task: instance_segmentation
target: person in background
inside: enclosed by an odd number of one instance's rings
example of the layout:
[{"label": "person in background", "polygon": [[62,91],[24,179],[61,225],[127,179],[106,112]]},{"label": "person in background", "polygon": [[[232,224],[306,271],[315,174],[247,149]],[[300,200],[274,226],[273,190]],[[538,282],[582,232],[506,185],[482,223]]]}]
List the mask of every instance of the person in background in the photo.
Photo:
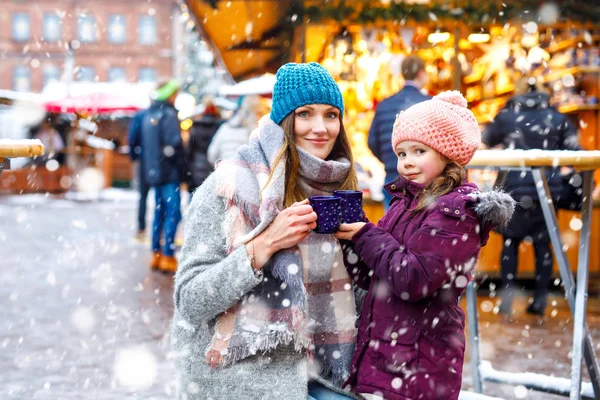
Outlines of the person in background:
[{"label": "person in background", "polygon": [[63,159],[63,153],[65,146],[63,139],[56,129],[52,126],[50,117],[47,115],[33,134],[33,139],[39,139],[45,147],[44,155],[36,158],[36,163],[44,164],[49,160],[54,160],[58,161]]},{"label": "person in background", "polygon": [[137,218],[137,228],[136,239],[141,240],[145,239],[147,201],[148,193],[150,189],[145,176],[146,170],[144,166],[142,153],[143,149],[142,142],[142,123],[147,110],[140,110],[131,119],[128,129],[128,136],[129,154],[130,158],[135,164],[135,170],[137,171],[139,199]]},{"label": "person in background", "polygon": [[[142,158],[147,182],[155,191],[155,209],[152,232],[152,253],[151,268],[160,270],[164,272],[175,272],[177,268],[177,261],[174,255],[175,247],[174,240],[178,224],[181,219],[180,200],[180,185],[184,177],[185,156],[179,121],[174,105],[180,86],[175,79],[158,86],[155,100],[145,114],[142,121],[142,139],[143,147]],[[161,238],[164,232],[164,244],[161,249]]]},{"label": "person in background", "polygon": [[352,261],[345,264],[357,285],[367,291],[359,321],[357,347],[353,357],[351,375],[346,384],[369,400],[402,400],[406,399],[457,400],[460,392],[465,348],[465,315],[458,302],[472,276],[481,248],[487,242],[490,230],[507,224],[514,209],[514,200],[507,194],[494,191],[480,194],[476,185],[468,182],[465,168],[480,144],[481,135],[475,116],[467,107],[467,100],[458,91],[448,91],[411,107],[399,115],[394,125],[391,145],[397,155],[397,169],[400,176],[385,188],[393,197],[390,208],[378,224],[360,222],[341,225],[335,236],[355,251]]},{"label": "person in background", "polygon": [[[399,175],[396,169],[397,157],[390,145],[394,122],[397,115],[411,106],[421,102],[430,98],[430,97],[422,93],[422,89],[428,82],[424,61],[416,55],[409,55],[402,61],[401,72],[405,80],[404,87],[397,93],[379,103],[376,109],[374,117],[369,131],[368,144],[369,148],[376,158],[380,160],[384,165],[386,173],[385,183],[393,182]],[[389,207],[392,196],[384,190],[384,206],[386,211]]]},{"label": "person in background", "polygon": [[218,109],[210,100],[205,103],[205,108],[199,118],[194,120],[191,128],[189,142],[187,147],[188,181],[188,190],[191,196],[195,190],[200,186],[213,170],[214,163],[209,162],[207,155],[208,148],[215,133],[223,122]]},{"label": "person in background", "polygon": [[[535,257],[535,292],[533,301],[527,308],[527,313],[543,316],[546,308],[553,261],[548,232],[531,172],[521,171],[510,171],[507,175],[503,188],[519,202],[509,226],[503,231],[504,243],[501,260],[501,275],[502,275],[500,312],[507,317],[511,316],[513,299],[517,290],[515,284],[518,263],[519,245],[526,238],[530,238],[533,242]],[[550,98],[537,83],[534,77],[525,77],[516,83],[516,95],[509,100],[483,132],[482,139],[483,147],[491,148],[500,146],[507,150],[514,149],[574,150],[580,150],[577,133],[569,118],[549,104]],[[553,197],[562,191],[563,181],[558,168],[548,170],[547,176],[548,182]]]},{"label": "person in background", "polygon": [[239,107],[231,118],[221,125],[213,137],[207,152],[207,157],[209,162],[214,165],[216,161],[221,160],[228,159],[236,155],[241,145],[247,144],[251,133],[256,127],[259,119],[268,112],[263,105],[259,96],[255,95],[243,96]]},{"label": "person in background", "polygon": [[242,146],[235,157],[218,162],[215,170],[196,191],[188,210],[180,267],[175,278],[174,301],[175,308],[172,334],[180,399],[192,400],[267,399],[305,400],[324,399],[348,399],[340,387],[349,374],[350,360],[355,342],[356,305],[350,277],[343,266],[343,255],[338,242],[333,236],[314,233],[317,216],[306,198],[315,195],[330,195],[336,189],[356,189],[357,182],[349,140],[343,125],[344,104],[340,90],[330,74],[318,63],[300,64],[289,63],[281,67],[276,74],[271,114],[261,119],[247,146]]}]

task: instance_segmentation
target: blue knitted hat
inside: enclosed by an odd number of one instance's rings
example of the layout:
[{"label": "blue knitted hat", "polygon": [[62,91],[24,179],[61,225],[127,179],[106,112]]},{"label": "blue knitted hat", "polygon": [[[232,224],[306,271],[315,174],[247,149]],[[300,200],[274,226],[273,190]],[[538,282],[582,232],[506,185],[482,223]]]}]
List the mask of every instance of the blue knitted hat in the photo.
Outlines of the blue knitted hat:
[{"label": "blue knitted hat", "polygon": [[271,119],[277,124],[280,124],[283,119],[293,111],[299,107],[309,104],[327,104],[336,107],[340,110],[343,116],[344,106],[340,89],[327,70],[318,63],[312,62],[303,64],[291,63],[286,64],[279,68],[276,75],[276,82],[274,86],[272,98],[272,109],[270,115]]}]

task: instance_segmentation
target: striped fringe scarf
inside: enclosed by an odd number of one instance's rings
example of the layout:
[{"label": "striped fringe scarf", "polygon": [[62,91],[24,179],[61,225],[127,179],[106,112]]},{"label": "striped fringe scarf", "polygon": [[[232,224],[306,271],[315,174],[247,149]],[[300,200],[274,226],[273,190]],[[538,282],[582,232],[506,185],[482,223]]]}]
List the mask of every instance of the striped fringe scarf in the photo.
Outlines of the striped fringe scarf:
[{"label": "striped fringe scarf", "polygon": [[[274,349],[281,345],[293,345],[297,351],[307,350],[313,371],[324,377],[331,373],[332,382],[341,386],[348,376],[355,342],[355,325],[356,313],[351,280],[345,269],[340,244],[332,235],[317,234],[312,232],[299,246],[277,252],[264,268],[264,279],[236,305],[218,317],[214,336],[206,351],[206,361],[213,366],[225,366],[245,358]],[[227,200],[225,227],[229,254],[265,230],[283,208],[285,168],[285,159],[273,166],[276,157],[283,144],[283,129],[265,116],[251,137],[249,145],[242,148],[236,158],[220,162],[216,170],[217,194]],[[350,164],[347,159],[323,161],[300,149],[300,184],[307,195],[330,195],[348,175]],[[266,185],[271,169],[275,169],[274,177],[259,197],[259,190]]]}]

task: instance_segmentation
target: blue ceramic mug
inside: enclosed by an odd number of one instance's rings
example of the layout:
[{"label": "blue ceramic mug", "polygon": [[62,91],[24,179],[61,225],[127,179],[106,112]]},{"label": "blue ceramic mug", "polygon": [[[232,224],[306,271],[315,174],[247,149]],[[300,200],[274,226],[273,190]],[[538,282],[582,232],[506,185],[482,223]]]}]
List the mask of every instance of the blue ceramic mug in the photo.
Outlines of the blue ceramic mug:
[{"label": "blue ceramic mug", "polygon": [[341,205],[342,223],[347,223],[362,222],[364,221],[362,205],[362,191],[352,190],[337,190],[333,192],[335,197],[339,197],[341,200],[340,207]]},{"label": "blue ceramic mug", "polygon": [[331,196],[313,196],[309,198],[309,204],[312,206],[313,210],[317,215],[317,225],[313,232],[319,233],[328,234],[336,233],[339,229],[339,226],[341,222],[341,217],[340,208],[341,200],[339,197]]}]

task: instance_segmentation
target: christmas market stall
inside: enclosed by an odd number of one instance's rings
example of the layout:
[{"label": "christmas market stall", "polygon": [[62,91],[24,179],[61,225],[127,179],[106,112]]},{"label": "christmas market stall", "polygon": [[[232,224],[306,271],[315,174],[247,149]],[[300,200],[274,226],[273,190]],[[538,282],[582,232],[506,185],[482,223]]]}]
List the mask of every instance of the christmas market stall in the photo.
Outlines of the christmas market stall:
[{"label": "christmas market stall", "polygon": [[[459,90],[464,94],[483,129],[515,92],[515,85],[525,75],[533,76],[551,92],[553,104],[570,116],[578,128],[582,147],[588,150],[600,149],[600,108],[598,101],[600,79],[600,10],[598,6],[587,7],[573,2],[552,3],[504,1],[500,2],[457,1],[453,2],[361,2],[355,1],[335,2],[305,1],[304,52],[295,56],[294,61],[316,61],[322,63],[335,77],[344,93],[349,130],[353,133],[353,147],[360,163],[375,172],[377,161],[373,160],[366,145],[370,123],[377,103],[398,91],[403,85],[399,67],[406,54],[416,54],[425,60],[429,83],[426,88],[431,95],[449,89]],[[580,219],[579,213],[562,210],[559,217],[561,231],[565,237],[571,265],[576,265],[579,238],[576,221]],[[496,275],[499,271],[500,255],[503,243],[500,235],[495,235],[483,252],[478,270]],[[519,271],[522,276],[533,276],[533,252],[531,244],[522,244]],[[482,186],[496,178],[493,170],[471,171],[471,178]],[[595,273],[600,272],[600,253],[593,252],[591,267]],[[600,230],[594,229],[592,233],[593,241],[600,241]],[[595,210],[594,219],[600,217]],[[596,183],[600,177],[596,172]]]},{"label": "christmas market stall", "polygon": [[[515,92],[515,85],[525,76],[532,76],[550,92],[553,104],[570,117],[578,128],[581,146],[587,150],[600,149],[600,7],[580,2],[500,1],[458,0],[452,1],[343,0],[255,1],[214,1],[190,0],[180,5],[189,15],[191,26],[205,36],[219,55],[218,60],[238,80],[266,72],[273,72],[285,62],[319,62],[332,73],[343,92],[346,110],[345,125],[351,134],[352,147],[363,176],[367,215],[377,221],[383,213],[381,190],[384,172],[379,161],[373,157],[367,146],[368,132],[377,104],[404,86],[400,70],[402,60],[409,54],[417,54],[425,61],[429,82],[425,89],[431,94],[450,89],[460,90],[464,94],[483,129]],[[571,265],[577,265],[580,212],[560,210],[559,223]],[[503,242],[501,235],[494,234],[483,253],[477,270],[497,276]],[[531,244],[522,243],[519,273],[522,277],[533,277],[533,253]],[[493,185],[496,174],[493,170],[471,170],[470,177],[483,188]],[[589,271],[600,274],[600,255],[599,246],[593,246]],[[600,224],[593,223],[592,242],[597,243],[600,239]],[[593,211],[594,222],[600,218],[598,211]],[[595,181],[600,183],[600,176],[596,172]]]}]

